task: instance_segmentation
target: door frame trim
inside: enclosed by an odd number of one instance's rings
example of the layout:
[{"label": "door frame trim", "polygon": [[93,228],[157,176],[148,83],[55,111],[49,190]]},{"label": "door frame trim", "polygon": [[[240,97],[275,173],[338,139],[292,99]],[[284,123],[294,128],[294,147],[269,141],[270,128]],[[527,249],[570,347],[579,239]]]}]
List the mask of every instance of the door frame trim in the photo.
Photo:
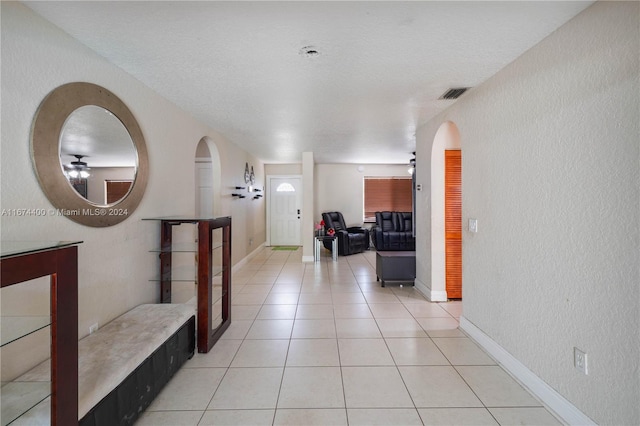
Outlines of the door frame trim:
[{"label": "door frame trim", "polygon": [[[266,239],[265,246],[271,246],[271,190],[271,180],[277,178],[299,178],[302,184],[303,180],[303,174],[289,174],[285,175],[266,175],[266,182],[265,191],[269,191],[265,194],[266,202]],[[300,230],[301,240],[302,238],[302,220],[300,223],[301,228]],[[301,192],[303,189],[301,186]]]}]

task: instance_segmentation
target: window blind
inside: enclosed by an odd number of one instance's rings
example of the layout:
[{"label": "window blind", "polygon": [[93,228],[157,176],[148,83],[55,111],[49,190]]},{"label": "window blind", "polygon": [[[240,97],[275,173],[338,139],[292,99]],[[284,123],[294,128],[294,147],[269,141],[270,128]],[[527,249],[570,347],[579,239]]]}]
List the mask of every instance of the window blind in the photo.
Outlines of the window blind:
[{"label": "window blind", "polygon": [[387,178],[365,177],[364,182],[364,207],[365,221],[375,221],[375,212],[380,211],[395,211],[412,212],[412,182],[411,178],[398,178],[400,177]]}]

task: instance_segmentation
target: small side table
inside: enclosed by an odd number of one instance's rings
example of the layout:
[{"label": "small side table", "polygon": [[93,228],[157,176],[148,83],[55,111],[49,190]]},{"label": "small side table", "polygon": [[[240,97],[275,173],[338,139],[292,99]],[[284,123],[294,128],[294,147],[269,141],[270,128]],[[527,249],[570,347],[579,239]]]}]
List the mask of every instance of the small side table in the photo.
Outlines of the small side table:
[{"label": "small side table", "polygon": [[381,286],[385,288],[385,281],[414,281],[416,274],[416,262],[415,251],[378,251],[376,254],[376,268],[377,280],[381,281]]},{"label": "small side table", "polygon": [[324,241],[332,241],[332,260],[337,262],[338,252],[337,242],[337,238],[334,234],[334,236],[314,236],[314,261],[320,261],[320,251],[323,246]]}]

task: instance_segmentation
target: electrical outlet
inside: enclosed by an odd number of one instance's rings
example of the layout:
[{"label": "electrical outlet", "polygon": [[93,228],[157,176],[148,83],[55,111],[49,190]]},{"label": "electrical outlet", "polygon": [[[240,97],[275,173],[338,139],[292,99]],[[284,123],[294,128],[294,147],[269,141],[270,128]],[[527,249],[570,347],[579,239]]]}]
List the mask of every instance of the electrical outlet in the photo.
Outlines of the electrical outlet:
[{"label": "electrical outlet", "polygon": [[95,333],[98,329],[98,323],[95,323],[89,327],[89,334],[91,334]]},{"label": "electrical outlet", "polygon": [[478,228],[477,219],[469,219],[468,224],[468,226],[469,232],[476,233],[478,232]]},{"label": "electrical outlet", "polygon": [[574,347],[574,365],[576,369],[586,375],[588,374],[588,363],[587,354],[578,348]]}]

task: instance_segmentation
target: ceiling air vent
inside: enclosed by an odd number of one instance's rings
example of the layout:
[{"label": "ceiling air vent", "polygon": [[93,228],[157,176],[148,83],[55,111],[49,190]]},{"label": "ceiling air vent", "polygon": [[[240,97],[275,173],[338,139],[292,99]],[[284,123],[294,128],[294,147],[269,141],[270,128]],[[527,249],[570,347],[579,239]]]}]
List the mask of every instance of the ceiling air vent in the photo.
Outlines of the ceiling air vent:
[{"label": "ceiling air vent", "polygon": [[452,88],[450,89],[442,95],[439,99],[443,100],[456,99],[459,97],[469,89],[468,87],[465,87],[461,88]]}]

